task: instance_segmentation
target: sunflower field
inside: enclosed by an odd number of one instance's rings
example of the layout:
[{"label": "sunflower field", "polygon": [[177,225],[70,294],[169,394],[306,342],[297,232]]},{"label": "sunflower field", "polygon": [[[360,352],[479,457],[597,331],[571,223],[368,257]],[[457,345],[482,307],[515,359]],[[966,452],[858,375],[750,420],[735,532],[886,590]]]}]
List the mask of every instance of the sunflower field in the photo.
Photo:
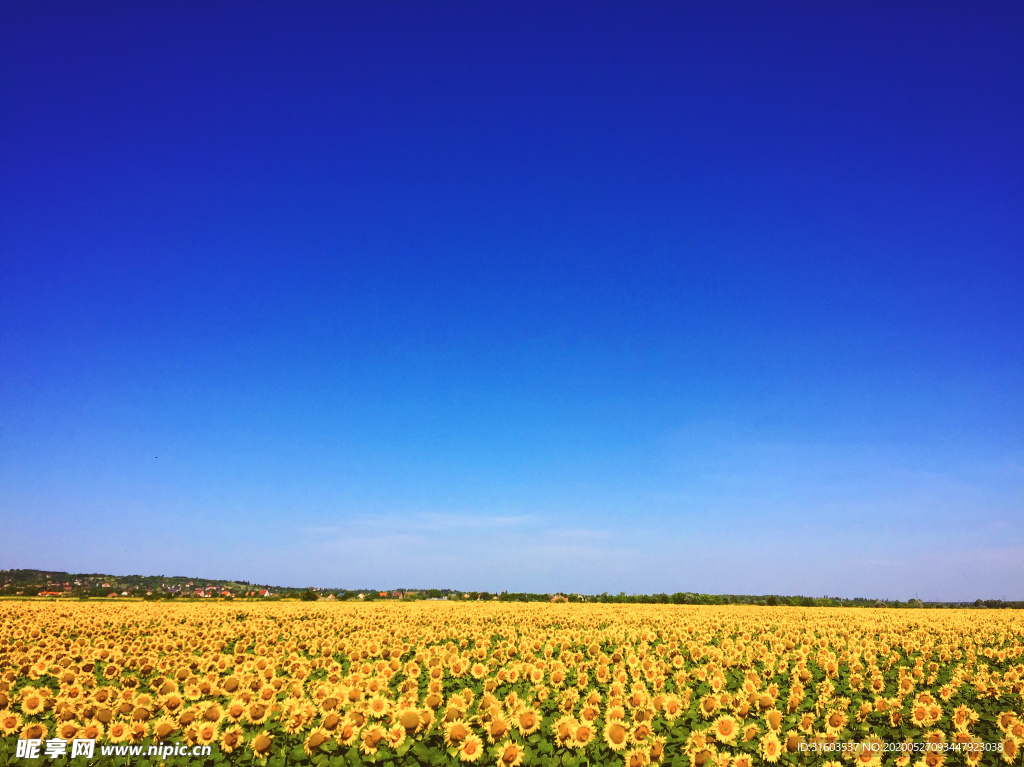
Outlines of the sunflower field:
[{"label": "sunflower field", "polygon": [[[0,601],[0,764],[230,764],[343,766],[478,765],[557,767],[622,766],[880,765],[1019,764],[1024,738],[1024,619],[1016,611],[851,609],[721,606],[470,603],[102,603]],[[26,752],[26,743],[82,742],[96,747],[87,753]],[[206,756],[183,755],[182,748],[206,745]]]}]

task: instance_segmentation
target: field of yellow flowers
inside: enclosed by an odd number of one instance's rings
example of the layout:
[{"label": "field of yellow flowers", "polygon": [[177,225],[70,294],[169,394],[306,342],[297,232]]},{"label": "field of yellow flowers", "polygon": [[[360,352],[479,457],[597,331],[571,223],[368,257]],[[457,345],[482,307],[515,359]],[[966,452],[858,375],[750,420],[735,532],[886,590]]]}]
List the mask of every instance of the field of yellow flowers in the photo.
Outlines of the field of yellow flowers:
[{"label": "field of yellow flowers", "polygon": [[[1020,763],[1024,734],[1024,620],[1017,611],[844,609],[778,607],[556,604],[340,603],[214,604],[0,601],[0,764],[173,764],[425,765],[473,763],[503,767],[584,767],[588,765],[746,767],[762,764],[923,765]],[[95,740],[93,756],[18,757],[18,741]],[[145,756],[153,744],[210,745],[209,756]],[[141,746],[141,756],[113,756],[117,746]]]}]

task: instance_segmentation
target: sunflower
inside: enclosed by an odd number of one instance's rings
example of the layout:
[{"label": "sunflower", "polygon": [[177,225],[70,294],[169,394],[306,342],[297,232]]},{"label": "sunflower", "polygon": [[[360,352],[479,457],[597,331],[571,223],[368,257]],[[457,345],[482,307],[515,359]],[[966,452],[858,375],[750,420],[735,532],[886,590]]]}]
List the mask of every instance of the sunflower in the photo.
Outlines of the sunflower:
[{"label": "sunflower", "polygon": [[271,712],[270,707],[258,702],[251,702],[246,708],[244,717],[247,722],[252,725],[257,726],[264,724],[270,716]]},{"label": "sunflower", "polygon": [[297,734],[303,730],[307,722],[306,712],[300,710],[292,710],[282,717],[283,721],[281,728],[285,732],[292,735]]},{"label": "sunflower", "polygon": [[782,754],[783,749],[776,733],[772,730],[767,733],[760,741],[759,746],[759,751],[762,757],[766,762],[773,763],[778,762]]},{"label": "sunflower", "polygon": [[1012,764],[1019,757],[1021,749],[1016,740],[1010,736],[1006,736],[1001,742],[1001,747],[1000,756],[1002,760],[1008,764]]},{"label": "sunflower", "polygon": [[664,715],[667,721],[672,722],[681,715],[684,711],[681,701],[677,696],[668,696],[664,702]]},{"label": "sunflower", "polygon": [[863,724],[874,710],[874,706],[869,701],[861,704],[856,713],[856,718],[859,723]]},{"label": "sunflower", "polygon": [[0,716],[0,734],[7,736],[13,735],[21,729],[23,720],[20,714],[12,712],[8,712]]},{"label": "sunflower", "polygon": [[146,722],[135,722],[130,725],[128,729],[128,739],[131,744],[137,744],[143,741],[149,734],[149,728]]},{"label": "sunflower", "polygon": [[444,738],[446,746],[450,748],[458,746],[470,733],[469,725],[463,719],[458,719],[444,724]]},{"label": "sunflower", "polygon": [[571,737],[570,745],[574,748],[580,749],[586,747],[593,741],[596,736],[596,732],[594,726],[588,722],[584,722],[575,727]]},{"label": "sunflower", "polygon": [[507,740],[494,747],[493,753],[496,758],[499,767],[520,767],[524,759],[526,752],[523,746],[515,741]]},{"label": "sunflower", "polygon": [[1024,724],[1021,720],[1017,719],[1007,728],[1007,733],[1019,742],[1024,741]]},{"label": "sunflower", "polygon": [[555,742],[558,747],[564,747],[572,740],[574,731],[577,724],[576,719],[570,715],[564,715],[553,723],[551,727]]},{"label": "sunflower", "polygon": [[122,722],[116,722],[111,724],[106,734],[107,740],[111,743],[116,744],[126,741],[129,737],[129,729],[128,725]]},{"label": "sunflower", "polygon": [[225,718],[232,723],[236,723],[243,719],[246,712],[246,703],[239,698],[233,698],[223,710]]},{"label": "sunflower", "polygon": [[709,694],[701,697],[699,704],[699,709],[701,716],[705,719],[710,719],[720,710],[721,706],[719,697],[713,694]]},{"label": "sunflower", "polygon": [[985,753],[981,739],[973,738],[965,752],[965,762],[969,767],[973,767],[979,763]]},{"label": "sunflower", "polygon": [[234,725],[224,730],[221,736],[219,747],[221,751],[225,753],[230,753],[244,744],[244,732],[240,726]]},{"label": "sunflower", "polygon": [[200,745],[210,745],[218,740],[219,732],[219,728],[217,724],[208,722],[204,722],[197,725],[195,740]]},{"label": "sunflower", "polygon": [[930,718],[928,705],[918,704],[913,706],[910,717],[910,721],[914,726],[921,727],[927,726]]},{"label": "sunflower", "polygon": [[247,745],[252,752],[254,757],[258,759],[265,758],[269,753],[272,745],[272,741],[274,736],[267,731],[263,730],[249,741]]},{"label": "sunflower", "polygon": [[521,735],[527,736],[537,731],[540,727],[542,719],[538,711],[531,707],[525,707],[514,716],[514,724]]},{"label": "sunflower", "polygon": [[324,744],[331,740],[331,733],[322,728],[316,728],[306,737],[303,743],[303,750],[307,756],[311,756],[315,752]]},{"label": "sunflower", "polygon": [[483,741],[480,737],[471,733],[462,741],[458,751],[458,757],[460,761],[469,762],[475,762],[483,755],[484,751]]},{"label": "sunflower", "polygon": [[760,728],[758,724],[754,723],[751,723],[744,726],[742,736],[742,741],[747,742],[755,740],[760,734]]},{"label": "sunflower", "polygon": [[366,755],[371,755],[376,754],[381,744],[386,744],[387,740],[387,733],[385,729],[379,725],[370,725],[361,732],[359,750]]},{"label": "sunflower", "polygon": [[101,739],[104,734],[104,728],[102,724],[96,723],[90,723],[85,725],[84,725],[78,734],[79,739],[91,740],[95,741]]},{"label": "sunflower", "polygon": [[804,713],[801,717],[797,725],[797,729],[807,735],[813,734],[815,719],[814,715],[810,713]]},{"label": "sunflower", "polygon": [[717,718],[712,725],[712,731],[716,740],[722,743],[731,744],[735,742],[740,732],[740,726],[736,719],[730,715],[726,714]]},{"label": "sunflower", "polygon": [[173,692],[163,697],[160,701],[161,705],[168,713],[173,714],[184,706],[185,700],[175,692]]},{"label": "sunflower", "polygon": [[330,711],[324,715],[321,721],[321,726],[325,729],[332,733],[335,731],[341,722],[341,718],[337,712]]},{"label": "sunflower", "polygon": [[509,728],[508,722],[500,713],[496,713],[491,717],[490,721],[486,723],[484,728],[489,743],[494,744],[502,740],[508,734]]},{"label": "sunflower", "polygon": [[366,722],[366,718],[359,710],[350,710],[346,716],[346,721],[351,723],[358,727],[362,727]]},{"label": "sunflower", "polygon": [[186,727],[192,725],[198,717],[198,712],[193,708],[186,708],[179,711],[177,718],[178,725],[181,727]]},{"label": "sunflower", "polygon": [[421,730],[428,730],[434,725],[434,712],[428,708],[420,709]]},{"label": "sunflower", "polygon": [[42,712],[46,703],[46,697],[37,691],[34,690],[28,694],[23,696],[21,706],[22,712],[27,716],[36,716]]},{"label": "sunflower", "polygon": [[67,721],[59,725],[56,730],[56,737],[66,740],[71,740],[75,738],[80,728],[80,723],[73,721]]},{"label": "sunflower", "polygon": [[386,716],[390,709],[390,705],[389,701],[378,693],[372,696],[367,703],[367,712],[371,717],[380,718]]},{"label": "sunflower", "polygon": [[848,717],[843,711],[833,710],[826,715],[825,722],[826,732],[834,735],[839,734],[846,726],[848,722]]},{"label": "sunflower", "polygon": [[604,741],[612,750],[617,751],[623,750],[628,746],[629,732],[623,722],[615,719],[610,719],[606,724],[603,730],[602,736]]},{"label": "sunflower", "polygon": [[[854,761],[857,767],[881,767],[884,750],[884,745],[881,740],[875,737],[871,737],[858,743],[854,752]],[[938,767],[933,764],[928,767]]]},{"label": "sunflower", "polygon": [[764,718],[770,730],[777,733],[781,730],[782,718],[782,712],[777,709],[770,709],[764,713]]},{"label": "sunflower", "polygon": [[648,749],[648,755],[651,762],[660,762],[664,755],[665,752],[666,738],[659,736],[650,739]]},{"label": "sunflower", "polygon": [[178,729],[177,724],[173,718],[168,716],[163,716],[154,721],[152,731],[154,739],[159,743],[165,740]]},{"label": "sunflower", "polygon": [[647,748],[640,746],[636,746],[624,755],[624,761],[625,767],[644,767],[651,762]]},{"label": "sunflower", "polygon": [[400,725],[410,734],[418,732],[421,727],[421,721],[419,716],[419,712],[416,708],[408,706],[404,706],[395,711],[392,721]]},{"label": "sunflower", "polygon": [[394,724],[387,731],[387,738],[388,746],[393,749],[397,749],[405,742],[407,735],[405,728],[400,724]]},{"label": "sunflower", "polygon": [[219,724],[225,716],[224,710],[219,703],[213,702],[200,707],[200,716],[204,721],[216,724]]},{"label": "sunflower", "polygon": [[341,745],[346,746],[350,746],[354,744],[359,737],[361,729],[359,725],[357,725],[350,721],[346,721],[336,730],[336,737]]},{"label": "sunflower", "polygon": [[746,754],[740,754],[734,756],[731,763],[731,767],[753,767],[753,761],[751,756]]}]

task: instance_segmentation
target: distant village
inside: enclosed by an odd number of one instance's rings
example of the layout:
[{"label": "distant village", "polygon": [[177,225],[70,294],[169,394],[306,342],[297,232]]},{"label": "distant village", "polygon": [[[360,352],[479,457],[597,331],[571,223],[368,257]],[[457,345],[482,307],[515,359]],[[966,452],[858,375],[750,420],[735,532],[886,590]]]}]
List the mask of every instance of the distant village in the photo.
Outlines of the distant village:
[{"label": "distant village", "polygon": [[[506,596],[485,592],[461,592],[450,589],[403,589],[389,590],[310,587],[300,588],[277,587],[240,581],[230,581],[198,578],[132,575],[82,574],[24,569],[20,570],[0,570],[0,596],[102,599],[132,598],[155,599],[281,599],[365,601],[384,600],[453,600],[496,601]],[[530,601],[549,601],[553,602],[584,601],[582,595],[549,594],[545,595],[531,595]]]},{"label": "distant village", "polygon": [[349,601],[370,602],[378,600],[414,601],[425,600],[449,601],[580,602],[624,604],[731,605],[809,607],[855,607],[929,609],[943,608],[1024,609],[1024,601],[978,599],[972,602],[925,602],[917,598],[904,601],[880,599],[765,595],[714,595],[685,592],[669,594],[607,594],[585,595],[577,593],[495,593],[449,589],[399,589],[387,590],[310,587],[296,588],[246,582],[184,577],[88,574],[19,569],[0,570],[0,598],[103,599],[188,600],[258,600]]}]

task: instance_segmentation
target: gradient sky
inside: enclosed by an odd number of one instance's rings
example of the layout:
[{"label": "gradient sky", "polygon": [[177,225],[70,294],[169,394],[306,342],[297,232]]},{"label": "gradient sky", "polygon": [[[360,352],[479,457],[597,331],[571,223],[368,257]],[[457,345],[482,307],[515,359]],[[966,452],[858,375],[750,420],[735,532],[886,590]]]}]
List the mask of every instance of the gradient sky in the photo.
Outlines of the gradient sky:
[{"label": "gradient sky", "polygon": [[292,586],[425,587],[521,591],[769,593],[935,599],[1024,598],[1024,5],[1018,2],[584,3],[82,3],[4,2],[0,20],[0,567],[237,578]]}]

